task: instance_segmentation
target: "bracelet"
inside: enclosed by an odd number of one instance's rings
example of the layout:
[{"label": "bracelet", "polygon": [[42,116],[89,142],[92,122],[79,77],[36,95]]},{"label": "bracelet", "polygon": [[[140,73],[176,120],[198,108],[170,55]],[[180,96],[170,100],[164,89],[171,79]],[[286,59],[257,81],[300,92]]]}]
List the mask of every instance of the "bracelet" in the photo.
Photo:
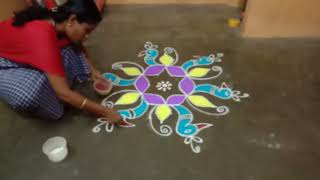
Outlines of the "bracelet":
[{"label": "bracelet", "polygon": [[82,103],[80,107],[80,109],[83,109],[86,104],[88,100],[89,99],[85,98]]}]

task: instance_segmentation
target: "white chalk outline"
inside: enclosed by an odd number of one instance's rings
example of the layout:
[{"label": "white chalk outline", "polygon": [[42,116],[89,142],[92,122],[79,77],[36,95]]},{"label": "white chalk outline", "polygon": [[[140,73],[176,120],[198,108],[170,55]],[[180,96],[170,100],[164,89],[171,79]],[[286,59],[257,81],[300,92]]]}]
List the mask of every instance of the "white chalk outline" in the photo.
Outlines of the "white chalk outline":
[{"label": "white chalk outline", "polygon": [[169,125],[165,125],[160,123],[160,132],[156,130],[156,129],[153,124],[153,120],[152,115],[153,114],[155,110],[158,106],[153,107],[150,111],[149,114],[149,116],[148,117],[150,126],[153,131],[160,136],[170,136],[173,132],[172,128]]}]

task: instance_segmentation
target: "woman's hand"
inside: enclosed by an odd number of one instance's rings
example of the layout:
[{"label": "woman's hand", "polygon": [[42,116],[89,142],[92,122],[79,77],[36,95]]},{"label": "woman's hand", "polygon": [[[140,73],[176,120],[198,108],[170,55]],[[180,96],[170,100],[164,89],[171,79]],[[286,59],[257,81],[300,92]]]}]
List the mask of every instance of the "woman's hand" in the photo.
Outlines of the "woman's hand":
[{"label": "woman's hand", "polygon": [[105,79],[102,75],[98,70],[92,68],[91,71],[91,79],[95,82],[99,80],[105,80]]},{"label": "woman's hand", "polygon": [[46,74],[52,87],[59,98],[60,99],[69,104],[77,108],[83,109],[87,111],[95,114],[100,117],[105,117],[110,123],[119,124],[122,122],[122,117],[115,111],[110,108],[107,108],[95,102],[88,99],[76,92],[72,91],[69,87],[65,78],[63,77],[58,76],[50,74]]},{"label": "woman's hand", "polygon": [[122,118],[119,113],[114,110],[110,108],[106,108],[105,114],[104,116],[110,123],[115,124],[120,124],[122,122]]}]

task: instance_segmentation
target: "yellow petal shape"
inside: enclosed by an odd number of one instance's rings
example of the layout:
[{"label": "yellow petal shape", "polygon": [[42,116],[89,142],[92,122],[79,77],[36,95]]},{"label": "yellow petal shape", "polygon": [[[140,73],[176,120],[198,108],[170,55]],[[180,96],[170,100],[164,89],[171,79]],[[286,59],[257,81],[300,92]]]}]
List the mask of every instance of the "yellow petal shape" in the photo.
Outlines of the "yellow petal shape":
[{"label": "yellow petal shape", "polygon": [[130,76],[138,76],[142,74],[142,72],[140,71],[141,70],[135,67],[125,67],[120,69],[125,73]]},{"label": "yellow petal shape", "polygon": [[164,55],[160,57],[160,61],[163,65],[167,66],[171,65],[174,61],[174,59],[170,56],[168,54],[164,54]]},{"label": "yellow petal shape", "polygon": [[199,95],[192,95],[188,97],[188,98],[192,104],[194,104],[196,106],[206,108],[215,108],[216,106],[209,101],[206,97]]},{"label": "yellow petal shape", "polygon": [[118,105],[129,105],[134,103],[137,102],[138,98],[139,100],[140,94],[138,93],[127,93],[123,95],[122,95],[115,104]]},{"label": "yellow petal shape", "polygon": [[160,120],[161,124],[172,114],[172,111],[170,107],[166,105],[161,105],[159,106],[158,106],[155,112],[156,115],[159,120]]},{"label": "yellow petal shape", "polygon": [[208,72],[212,69],[206,68],[195,68],[193,69],[189,72],[189,76],[194,77],[202,77],[208,74]]}]

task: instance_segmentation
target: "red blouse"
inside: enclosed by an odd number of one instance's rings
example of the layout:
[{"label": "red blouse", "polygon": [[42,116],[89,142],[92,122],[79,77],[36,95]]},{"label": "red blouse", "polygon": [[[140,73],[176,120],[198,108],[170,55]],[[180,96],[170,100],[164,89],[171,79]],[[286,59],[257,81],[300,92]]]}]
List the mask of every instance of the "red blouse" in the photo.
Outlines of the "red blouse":
[{"label": "red blouse", "polygon": [[11,19],[1,22],[0,23],[0,57],[6,58],[14,62],[25,64],[29,65],[44,72],[60,76],[64,76],[64,70],[62,58],[60,54],[60,48],[68,43],[67,41],[59,41],[54,27],[49,21],[41,20],[37,20],[26,23],[25,25],[20,27],[16,27],[12,26],[13,19]]}]

